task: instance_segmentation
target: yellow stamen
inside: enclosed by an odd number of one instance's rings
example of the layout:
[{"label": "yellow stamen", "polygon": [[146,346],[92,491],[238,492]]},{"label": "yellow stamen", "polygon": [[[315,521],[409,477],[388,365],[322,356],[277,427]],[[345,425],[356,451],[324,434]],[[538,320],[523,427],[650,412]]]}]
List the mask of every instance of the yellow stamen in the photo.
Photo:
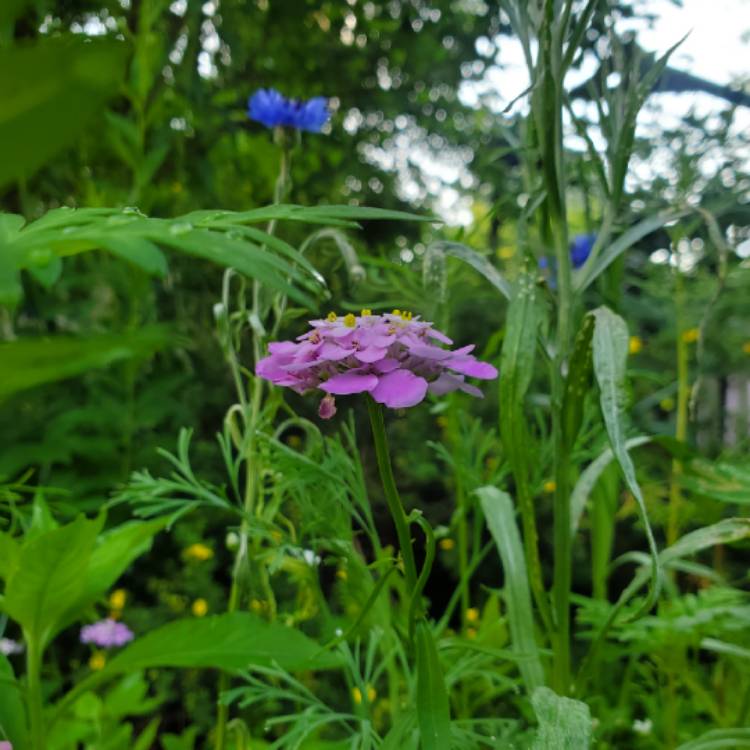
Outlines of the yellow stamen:
[{"label": "yellow stamen", "polygon": [[366,308],[361,310],[361,317],[365,317],[373,315],[372,314],[372,310]]},{"label": "yellow stamen", "polygon": [[356,325],[356,317],[352,313],[348,313],[344,318],[343,322],[346,327],[354,328]]},{"label": "yellow stamen", "polygon": [[337,316],[335,312],[331,311],[327,316],[327,318],[326,318],[328,322],[336,322],[337,320]]},{"label": "yellow stamen", "polygon": [[402,319],[407,322],[411,320],[412,318],[412,312],[410,311],[403,311],[401,315]]},{"label": "yellow stamen", "polygon": [[393,309],[391,314],[394,316],[401,316],[401,311],[398,309]]}]

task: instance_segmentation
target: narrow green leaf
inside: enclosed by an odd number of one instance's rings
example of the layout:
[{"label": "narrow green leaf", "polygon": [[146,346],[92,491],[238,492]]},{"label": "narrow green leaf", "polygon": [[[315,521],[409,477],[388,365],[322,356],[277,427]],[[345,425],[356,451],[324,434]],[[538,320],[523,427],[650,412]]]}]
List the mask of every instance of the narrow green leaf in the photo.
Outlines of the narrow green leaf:
[{"label": "narrow green leaf", "polygon": [[687,214],[687,211],[667,211],[643,220],[629,229],[612,242],[598,255],[591,258],[591,263],[586,263],[582,269],[574,274],[573,290],[580,292],[584,290],[599,276],[624,252],[644,237]]},{"label": "narrow green leaf", "polygon": [[592,365],[592,352],[591,343],[594,327],[594,319],[592,315],[586,315],[576,337],[572,354],[570,358],[564,393],[562,409],[562,421],[563,441],[572,449],[582,423],[585,400],[590,384]]},{"label": "narrow green leaf", "polygon": [[449,699],[436,647],[430,626],[423,618],[416,623],[415,632],[416,664],[417,674],[416,699],[416,711],[422,750],[451,750],[450,713]]},{"label": "narrow green leaf", "polygon": [[27,746],[26,731],[26,714],[21,685],[16,680],[12,666],[6,656],[0,652],[0,738],[9,740],[14,748],[21,750]]},{"label": "narrow green leaf", "polygon": [[535,628],[525,559],[520,536],[516,523],[512,501],[508,494],[494,487],[486,486],[477,490],[486,522],[497,547],[502,563],[509,625],[513,650],[524,659],[519,661],[519,667],[527,691],[531,694],[537,688],[544,685],[544,674],[535,637]]},{"label": "narrow green leaf", "polygon": [[499,291],[505,298],[510,300],[513,295],[513,289],[510,284],[485,256],[481,255],[471,248],[459,243],[443,241],[439,241],[429,245],[425,252],[424,263],[428,264],[433,262],[431,255],[439,255],[455,257],[465,262],[477,271]]},{"label": "narrow green leaf", "polygon": [[532,703],[539,725],[539,729],[532,750],[588,750],[591,742],[592,722],[588,706],[583,702],[559,696],[547,687],[538,687],[532,695]]},{"label": "narrow green leaf", "polygon": [[102,248],[136,266],[151,275],[162,277],[166,276],[168,269],[166,258],[156,244],[144,238],[124,235],[113,235],[103,240],[101,244]]},{"label": "narrow green leaf", "polygon": [[713,638],[703,638],[700,642],[700,648],[714,652],[727,655],[735,658],[746,659],[750,659],[750,649],[740,646],[736,644],[723,641]]},{"label": "narrow green leaf", "polygon": [[750,728],[734,728],[730,729],[714,729],[709,731],[697,738],[686,743],[679,745],[675,750],[737,750],[750,747]]},{"label": "narrow green leaf", "polygon": [[341,658],[337,655],[326,651],[298,630],[265,621],[249,613],[235,612],[200,619],[190,618],[169,623],[138,638],[111,660],[100,674],[106,676],[155,667],[194,667],[233,670],[247,669],[254,665],[269,666],[277,665],[288,670],[326,668],[338,665]]},{"label": "narrow green leaf", "polygon": [[162,327],[154,326],[131,333],[113,334],[82,338],[59,337],[55,338],[23,339],[0,344],[0,401],[16,392],[46,383],[69,378],[94,368],[105,367],[119,360],[148,355],[167,345],[171,338],[170,332]]},{"label": "narrow green leaf", "polygon": [[626,485],[636,501],[641,521],[644,526],[652,562],[652,574],[649,583],[649,592],[643,607],[644,612],[652,607],[658,596],[660,583],[659,568],[659,554],[650,524],[644,499],[635,474],[635,468],[628,452],[625,434],[624,417],[626,401],[626,362],[629,344],[629,337],[626,324],[622,319],[606,307],[599,307],[593,313],[596,322],[593,337],[593,353],[594,369],[600,392],[600,405],[611,447],[621,469]]},{"label": "narrow green leaf", "polygon": [[[601,475],[614,459],[614,454],[611,448],[607,448],[581,473],[571,495],[571,535],[575,535],[591,492]],[[651,442],[653,438],[646,436],[637,436],[626,441],[625,446],[628,450]]]}]

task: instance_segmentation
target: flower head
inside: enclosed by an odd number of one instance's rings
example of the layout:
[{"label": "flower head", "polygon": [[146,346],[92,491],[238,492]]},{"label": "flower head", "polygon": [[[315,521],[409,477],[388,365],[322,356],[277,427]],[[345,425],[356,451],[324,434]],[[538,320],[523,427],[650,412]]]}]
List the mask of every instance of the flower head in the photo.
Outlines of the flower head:
[{"label": "flower head", "polygon": [[437,342],[448,345],[453,343],[445,335],[411,313],[394,310],[391,314],[373,315],[366,311],[358,317],[351,314],[342,317],[332,313],[325,319],[309,321],[313,329],[292,341],[273,342],[269,346],[269,355],[257,363],[255,374],[278,385],[289,387],[300,394],[317,388],[326,393],[320,405],[319,414],[325,420],[335,413],[334,396],[368,392],[374,400],[391,408],[404,408],[414,406],[423,400],[428,391],[438,396],[457,389],[481,398],[481,390],[465,381],[466,376],[482,379],[495,379],[498,373],[492,365],[479,361],[472,355],[473,345],[454,350],[443,348]]},{"label": "flower head", "polygon": [[124,645],[133,640],[134,636],[131,630],[125,625],[112,619],[107,619],[85,626],[81,629],[80,640],[83,643],[91,643],[104,648],[109,648]]},{"label": "flower head", "polygon": [[198,617],[202,617],[206,615],[208,611],[208,604],[205,599],[199,598],[193,602],[191,606],[191,610],[194,616]]},{"label": "flower head", "polygon": [[259,89],[250,98],[248,104],[248,114],[249,118],[257,121],[270,128],[282,126],[314,132],[319,132],[330,116],[327,106],[327,99],[323,97],[317,97],[304,101],[289,99],[274,89]]},{"label": "flower head", "polygon": [[593,233],[588,234],[582,234],[574,236],[570,245],[570,256],[573,267],[577,269],[583,266],[588,258],[595,243],[597,235]]}]

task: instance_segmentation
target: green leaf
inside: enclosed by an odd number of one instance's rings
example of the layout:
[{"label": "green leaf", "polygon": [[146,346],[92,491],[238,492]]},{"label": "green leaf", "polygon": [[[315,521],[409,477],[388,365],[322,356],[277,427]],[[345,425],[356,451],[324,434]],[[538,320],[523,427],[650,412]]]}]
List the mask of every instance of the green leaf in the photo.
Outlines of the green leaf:
[{"label": "green leaf", "polygon": [[544,684],[544,674],[535,637],[535,628],[525,559],[520,536],[516,523],[512,501],[508,494],[494,487],[486,486],[477,490],[486,522],[500,554],[503,568],[508,618],[513,650],[524,659],[519,660],[519,667],[526,689],[530,693]]},{"label": "green leaf", "polygon": [[80,597],[85,586],[86,574],[95,541],[104,517],[92,520],[81,518],[70,524],[42,533],[23,545],[18,566],[13,574],[7,581],[2,607],[9,616],[21,625],[27,642],[40,644],[45,647],[71,603]]},{"label": "green leaf", "polygon": [[7,580],[11,577],[17,568],[20,561],[21,548],[17,541],[6,533],[0,532],[0,578]]},{"label": "green leaf", "polygon": [[144,238],[124,235],[108,237],[102,243],[102,248],[140,268],[148,274],[162,277],[166,276],[168,269],[166,258],[157,245]]},{"label": "green leaf", "polygon": [[649,583],[649,593],[643,605],[642,611],[650,609],[657,599],[660,585],[659,566],[659,555],[648,517],[645,501],[635,475],[635,468],[628,452],[625,434],[624,417],[626,401],[626,362],[629,344],[628,328],[622,319],[606,307],[599,307],[593,313],[596,322],[593,337],[593,355],[594,369],[600,392],[600,405],[611,447],[621,469],[626,485],[636,501],[641,521],[644,526],[652,563],[652,573]]},{"label": "green leaf", "polygon": [[109,334],[84,338],[59,337],[53,338],[23,339],[0,344],[0,401],[16,392],[46,383],[68,378],[98,367],[105,367],[117,361],[134,357],[146,357],[169,343],[171,335],[167,328],[152,326],[131,333]]},{"label": "green leaf", "polygon": [[7,739],[18,750],[26,747],[26,716],[25,707],[22,697],[22,689],[15,677],[12,666],[4,654],[0,654],[0,739]]},{"label": "green leaf", "polygon": [[679,745],[675,750],[737,750],[750,747],[750,728],[734,728],[730,729],[714,729],[709,731],[697,738],[686,743]]},{"label": "green leaf", "polygon": [[[591,492],[605,469],[610,465],[614,458],[614,454],[611,448],[607,448],[581,473],[571,495],[571,535],[574,536],[577,530]],[[626,441],[625,446],[628,450],[651,442],[652,438],[648,436],[637,436]]]},{"label": "green leaf", "polygon": [[591,343],[594,327],[594,316],[586,315],[575,340],[572,354],[570,358],[564,393],[562,409],[562,429],[564,442],[571,450],[575,442],[582,423],[585,399],[589,389],[592,367],[592,350]]},{"label": "green leaf", "polygon": [[597,256],[592,258],[591,264],[586,263],[583,268],[575,274],[573,286],[575,291],[580,292],[584,290],[599,276],[624,252],[644,237],[686,215],[688,211],[667,211],[643,220],[626,231],[610,244]]},{"label": "green leaf", "polygon": [[548,688],[539,686],[532,695],[532,703],[539,725],[539,729],[532,750],[587,750],[591,742],[592,723],[589,708],[585,703],[558,695]]},{"label": "green leaf", "polygon": [[416,699],[416,711],[422,750],[451,750],[450,715],[449,699],[436,647],[430,626],[423,618],[416,623],[415,632],[416,666],[417,674]]},{"label": "green leaf", "polygon": [[90,558],[85,577],[85,583],[78,599],[69,607],[61,618],[58,630],[79,618],[84,611],[107,592],[135,559],[150,549],[153,537],[168,525],[171,519],[163,517],[143,522],[139,521],[124,524],[100,536]]},{"label": "green leaf", "polygon": [[286,670],[325,668],[338,665],[341,659],[336,655],[322,650],[320,646],[298,630],[265,621],[249,613],[237,612],[221,615],[179,620],[163,626],[135,640],[109,662],[100,674],[104,676],[156,667],[194,667],[233,670],[247,669],[255,665],[266,666],[278,665]]},{"label": "green leaf", "polygon": [[59,150],[70,144],[107,100],[118,93],[127,53],[127,45],[114,39],[93,39],[70,35],[42,38],[34,45],[17,45],[0,50],[0,100],[3,104],[0,110],[0,188],[19,178],[27,178]]},{"label": "green leaf", "polygon": [[433,256],[449,256],[457,258],[465,262],[477,271],[499,291],[509,301],[513,295],[513,290],[510,284],[490,262],[487,258],[474,250],[462,244],[453,242],[439,241],[429,245],[425,252],[424,262],[427,266],[434,262]]}]

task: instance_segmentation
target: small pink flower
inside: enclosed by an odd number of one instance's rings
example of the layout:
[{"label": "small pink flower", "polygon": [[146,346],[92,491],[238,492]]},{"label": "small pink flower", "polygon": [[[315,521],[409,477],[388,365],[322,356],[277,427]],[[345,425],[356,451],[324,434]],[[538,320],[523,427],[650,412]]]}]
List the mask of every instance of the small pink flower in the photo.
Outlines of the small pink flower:
[{"label": "small pink flower", "polygon": [[0,741],[0,750],[13,750],[13,748],[11,743],[7,741]]},{"label": "small pink flower", "polygon": [[124,645],[133,640],[134,636],[131,630],[125,625],[112,619],[106,619],[96,623],[85,626],[81,629],[80,636],[80,641],[85,644],[90,643],[105,648],[115,647]]},{"label": "small pink flower", "polygon": [[438,344],[451,345],[452,341],[429,323],[396,310],[389,314],[375,315],[364,309],[360,316],[348,315],[339,317],[332,313],[324,320],[309,321],[313,329],[295,340],[269,343],[269,355],[257,363],[255,374],[278,385],[289,387],[299,393],[318,388],[326,393],[320,405],[319,414],[322,419],[330,419],[336,413],[335,396],[367,392],[374,400],[391,408],[408,408],[421,402],[429,391],[438,396],[457,389],[481,398],[481,390],[464,381],[467,376],[487,380],[497,378],[496,368],[471,356],[473,345],[454,350],[444,348]]}]

